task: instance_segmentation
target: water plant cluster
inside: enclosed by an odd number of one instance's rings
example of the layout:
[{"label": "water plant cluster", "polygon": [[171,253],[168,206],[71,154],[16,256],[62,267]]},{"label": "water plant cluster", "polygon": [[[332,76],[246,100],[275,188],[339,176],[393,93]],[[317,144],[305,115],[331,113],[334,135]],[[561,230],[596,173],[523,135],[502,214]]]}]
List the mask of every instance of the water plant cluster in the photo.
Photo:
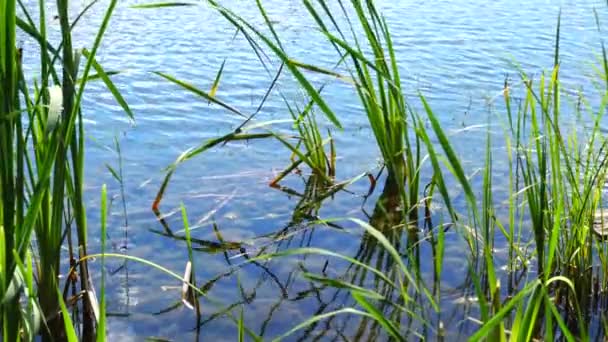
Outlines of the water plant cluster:
[{"label": "water plant cluster", "polygon": [[[87,211],[83,202],[84,170],[84,133],[81,105],[87,83],[95,79],[103,81],[129,115],[131,112],[109,77],[95,59],[96,54],[117,1],[110,1],[93,44],[89,49],[77,49],[72,45],[71,32],[80,19],[94,4],[87,6],[70,22],[69,1],[59,0],[56,4],[61,30],[61,42],[56,45],[50,44],[47,33],[46,3],[40,0],[36,9],[27,9],[21,1],[3,0],[0,4],[1,25],[0,30],[0,104],[0,167],[1,171],[0,192],[0,320],[2,324],[2,341],[32,340],[40,334],[46,340],[76,340],[75,328],[68,312],[78,318],[80,336],[86,340],[104,340],[105,332],[103,326],[105,321],[103,283],[100,301],[89,276],[87,261],[83,257],[87,255]],[[39,73],[25,75],[23,65],[24,50],[17,45],[17,30],[22,30],[39,44]],[[71,269],[65,277],[61,267],[67,264]],[[38,10],[38,21],[29,12],[33,10]]]},{"label": "water plant cluster", "polygon": [[[154,263],[131,256],[104,253],[106,205],[105,187],[102,193],[102,256],[129,259],[158,269],[182,282],[180,303],[201,317],[200,300],[218,279],[203,282],[195,275],[196,249],[240,250],[244,261],[221,276],[233,275],[245,264],[256,264],[270,274],[266,262],[278,263],[313,255],[348,263],[340,274],[326,273],[327,263],[321,269],[305,268],[298,274],[317,286],[347,297],[337,306],[326,305],[309,318],[290,327],[278,340],[302,333],[304,338],[321,324],[339,339],[445,339],[461,328],[446,325],[446,297],[443,291],[444,257],[449,233],[465,242],[461,261],[467,265],[467,290],[470,294],[462,325],[470,340],[586,340],[606,337],[608,322],[602,313],[608,288],[608,250],[605,243],[608,233],[602,198],[608,166],[608,143],[602,128],[608,100],[608,57],[602,41],[594,77],[596,94],[586,99],[581,93],[574,104],[564,100],[567,95],[560,80],[560,18],[556,22],[553,68],[534,78],[515,66],[518,81],[506,80],[501,95],[499,134],[487,131],[483,168],[471,175],[431,104],[422,93],[408,99],[389,27],[372,0],[337,0],[337,6],[325,0],[302,0],[302,5],[337,58],[331,69],[291,58],[261,0],[255,0],[263,23],[259,27],[214,0],[203,3],[154,3],[135,6],[144,9],[179,6],[208,6],[243,35],[269,75],[269,88],[254,114],[243,113],[215,95],[226,64],[221,65],[209,92],[165,72],[154,74],[200,97],[205,102],[242,117],[242,123],[232,131],[187,150],[169,166],[151,207],[165,229],[160,234],[187,242],[188,259],[183,276]],[[0,12],[4,18],[0,32],[0,199],[0,319],[4,341],[32,340],[39,335],[48,340],[105,340],[105,283],[93,284],[89,277],[87,246],[87,210],[83,205],[84,132],[81,103],[87,81],[101,80],[130,117],[131,110],[95,57],[116,2],[111,1],[91,50],[73,50],[70,30],[79,21],[68,22],[68,0],[57,0],[62,33],[60,45],[54,46],[47,39],[43,0],[39,0],[40,21],[35,23],[21,2],[0,0]],[[186,207],[181,206],[183,235],[168,227],[161,210],[164,196],[180,166],[209,150],[235,141],[278,140],[291,162],[268,185],[301,198],[288,225],[273,236],[277,249],[262,248],[256,255],[245,253],[239,243],[224,241],[214,224],[220,242],[214,245],[192,238]],[[323,95],[327,85],[310,80],[320,76],[352,86],[378,146],[384,177],[370,172],[345,180],[335,179],[340,165],[334,137],[342,133],[342,119]],[[345,225],[358,227],[362,233],[360,247],[355,257],[308,245],[281,248],[295,227],[318,226],[340,229]],[[319,217],[323,201],[368,179],[371,195],[380,180],[385,183],[368,221]],[[33,85],[26,82],[15,38],[17,29],[23,30],[40,44],[40,73]],[[270,93],[280,95],[288,115],[272,122],[255,120]],[[233,321],[239,340],[265,338],[247,327],[243,313],[245,304],[221,313]],[[285,94],[277,81],[283,73],[294,79],[307,100],[297,104]],[[508,159],[504,193],[496,196],[495,146],[501,146],[500,158]],[[296,171],[309,173],[302,195],[281,183]],[[503,240],[508,250],[506,263],[494,257]],[[432,258],[420,259],[421,245],[430,246]],[[350,326],[327,323],[342,317],[351,317]],[[582,127],[568,127],[563,120],[575,117]],[[290,123],[291,132],[275,129],[276,124]],[[66,263],[70,273],[59,278]],[[18,3],[25,19],[16,16]],[[454,196],[453,188],[458,188],[462,196]]]}]

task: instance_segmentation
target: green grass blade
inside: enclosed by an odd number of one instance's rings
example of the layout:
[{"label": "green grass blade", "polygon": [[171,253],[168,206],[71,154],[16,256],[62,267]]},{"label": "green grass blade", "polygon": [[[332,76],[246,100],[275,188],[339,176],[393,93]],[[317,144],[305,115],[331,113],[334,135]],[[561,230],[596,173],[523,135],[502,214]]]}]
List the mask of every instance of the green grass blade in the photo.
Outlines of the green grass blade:
[{"label": "green grass blade", "polygon": [[500,324],[502,323],[504,319],[521,301],[525,299],[528,294],[536,289],[540,285],[540,281],[535,281],[528,284],[504,305],[501,310],[496,313],[476,332],[468,340],[472,342],[479,341],[490,335],[493,330]]},{"label": "green grass blade", "polygon": [[348,282],[338,279],[331,278],[315,274],[306,272],[302,275],[307,279],[336,288],[349,290],[352,293],[356,293],[361,295],[365,297],[377,300],[383,300],[386,298],[379,293],[373,290],[362,287]]},{"label": "green grass blade", "polygon": [[360,293],[351,291],[351,294],[358,304],[362,307],[369,312],[370,316],[380,324],[395,340],[400,341],[407,341],[401,335],[398,328],[394,322],[390,321],[384,317],[383,313],[381,312],[364,298]]},{"label": "green grass blade", "polygon": [[[135,261],[143,265],[145,265],[157,270],[175,279],[181,283],[183,280],[183,276],[165,267],[146,259],[130,255],[113,253],[104,253],[103,256],[125,260]],[[199,295],[213,301],[213,299],[208,296],[206,292],[197,287],[193,284],[187,283],[190,288]],[[255,334],[251,329],[245,327],[245,331],[249,337],[256,341],[261,341],[260,337]],[[81,258],[78,262],[81,262],[96,258],[101,258],[103,254],[90,254]],[[235,324],[239,321],[229,311],[225,313]]]},{"label": "green grass blade", "polygon": [[365,317],[369,317],[372,318],[370,314],[353,308],[344,308],[311,317],[299,324],[294,327],[282,335],[272,340],[273,342],[277,342],[282,340],[288,337],[296,332],[300,330],[308,327],[315,323],[338,315],[347,314],[353,314]]},{"label": "green grass blade", "polygon": [[397,285],[381,271],[365,263],[351,257],[325,249],[310,247],[306,247],[304,248],[296,248],[278,252],[259,255],[250,259],[251,261],[266,260],[270,260],[274,258],[278,258],[290,256],[311,254],[316,255],[329,256],[345,260],[352,264],[367,270],[373,273],[388,284],[394,288],[397,288]]},{"label": "green grass blade", "polygon": [[[363,228],[381,244],[391,256],[397,264],[399,268],[408,281],[408,285],[413,287],[417,292],[419,290],[414,279],[410,273],[408,269],[404,263],[399,253],[382,232],[378,231],[378,230],[367,223],[358,219],[353,218],[349,219]],[[434,302],[431,298],[430,302]]]},{"label": "green grass blade", "polygon": [[215,97],[219,87],[219,83],[223,72],[226,61],[226,59],[224,59],[217,73],[212,86],[209,92],[209,96],[211,97]]},{"label": "green grass blade", "polygon": [[244,311],[242,307],[241,306],[240,314],[238,322],[238,328],[237,326],[238,332],[238,342],[244,342],[245,329],[244,328]]},{"label": "green grass blade", "polygon": [[477,213],[477,201],[469,181],[465,174],[464,170],[446,135],[441,127],[437,118],[423,95],[419,94],[432,127],[439,141],[441,146],[444,151],[457,178],[460,184],[463,188],[468,201],[474,215],[473,220],[477,220],[479,216]]},{"label": "green grass blade", "polygon": [[107,188],[105,184],[103,184],[101,192],[101,254],[102,252],[101,261],[100,307],[99,320],[97,330],[97,342],[106,342],[106,304],[105,281],[105,254],[107,231]]},{"label": "green grass blade", "polygon": [[155,3],[151,3],[134,5],[130,6],[131,8],[144,9],[160,8],[173,7],[198,6],[196,5],[199,5],[195,3],[183,2],[159,2]]},{"label": "green grass blade", "polygon": [[[93,67],[97,71],[97,76],[102,80],[115,99],[132,121],[134,121],[134,115],[130,108],[128,104],[103,68],[94,58],[91,59]],[[89,59],[90,54],[87,49],[83,49],[83,55]]]},{"label": "green grass blade", "polygon": [[177,79],[167,74],[160,72],[154,72],[155,74],[164,78],[197,95],[202,97],[208,101],[228,110],[229,111],[239,116],[244,117],[248,117],[242,113],[237,109],[219,100],[215,97],[204,91],[186,82]]},{"label": "green grass blade", "polygon": [[57,290],[58,296],[63,319],[68,342],[77,342],[79,341],[71,319],[70,314],[67,309],[61,293],[58,288]]}]

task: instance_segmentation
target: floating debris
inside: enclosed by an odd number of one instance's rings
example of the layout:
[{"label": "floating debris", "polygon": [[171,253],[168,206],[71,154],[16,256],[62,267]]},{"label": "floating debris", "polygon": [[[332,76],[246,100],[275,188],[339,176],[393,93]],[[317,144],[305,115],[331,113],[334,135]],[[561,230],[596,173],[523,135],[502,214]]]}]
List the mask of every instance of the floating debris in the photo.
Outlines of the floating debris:
[{"label": "floating debris", "polygon": [[192,269],[192,262],[188,261],[185,268],[181,293],[181,298],[183,305],[190,309],[194,311],[196,296],[193,290],[190,286],[190,284],[193,284]]},{"label": "floating debris", "polygon": [[593,231],[597,237],[603,240],[608,239],[608,209],[600,208],[596,213],[593,222]]}]

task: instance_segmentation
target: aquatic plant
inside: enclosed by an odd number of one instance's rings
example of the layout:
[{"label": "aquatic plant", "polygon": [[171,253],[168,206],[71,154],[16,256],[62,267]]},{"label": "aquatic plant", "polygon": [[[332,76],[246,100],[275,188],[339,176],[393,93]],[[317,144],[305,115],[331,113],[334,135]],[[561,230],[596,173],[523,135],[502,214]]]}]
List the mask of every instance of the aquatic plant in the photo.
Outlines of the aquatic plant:
[{"label": "aquatic plant", "polygon": [[[476,188],[457,149],[440,123],[438,115],[424,95],[418,96],[422,110],[419,114],[406,101],[388,27],[372,1],[352,0],[348,11],[345,1],[338,0],[341,12],[332,14],[327,2],[303,0],[303,4],[318,28],[341,58],[336,65],[347,64],[349,76],[291,59],[260,0],[256,2],[269,34],[212,0],[211,5],[246,37],[254,50],[259,51],[255,38],[269,49],[296,80],[310,100],[304,110],[289,110],[302,144],[293,144],[269,131],[259,134],[249,133],[253,126],[241,125],[233,132],[185,152],[170,168],[154,204],[155,210],[169,179],[178,164],[210,148],[232,140],[278,138],[298,159],[274,180],[279,180],[304,161],[316,174],[313,183],[307,183],[303,200],[327,190],[314,181],[335,172],[324,149],[319,127],[312,113],[313,107],[340,129],[340,121],[324,98],[321,89],[313,86],[304,72],[323,74],[354,84],[388,172],[387,183],[368,223],[353,219],[363,230],[361,248],[355,257],[309,247],[270,252],[248,259],[245,263],[314,254],[346,260],[351,264],[344,275],[335,277],[305,271],[306,280],[348,293],[353,301],[337,310],[319,312],[277,338],[282,339],[300,330],[313,328],[318,322],[345,314],[361,319],[359,333],[367,328],[374,338],[382,334],[396,340],[405,340],[409,333],[418,337],[444,337],[453,327],[442,326],[442,291],[443,257],[448,229],[464,238],[468,248],[463,249],[463,261],[469,266],[465,292],[474,294],[470,311],[465,311],[465,333],[477,340],[589,339],[590,325],[587,319],[608,287],[605,275],[607,268],[604,216],[597,214],[601,201],[601,190],[607,171],[607,140],[603,137],[600,126],[608,101],[608,61],[603,44],[598,83],[606,83],[606,89],[601,89],[599,106],[591,106],[582,96],[572,116],[584,117],[590,128],[566,128],[562,121],[573,111],[561,102],[564,93],[560,79],[559,20],[557,26],[553,69],[536,80],[518,70],[524,89],[517,89],[506,82],[503,90],[504,146],[508,161],[507,218],[498,218],[494,169],[496,139],[488,129],[481,187]],[[214,97],[223,64],[210,92],[205,92],[165,74],[159,75],[244,118],[247,124],[253,115],[245,115]],[[315,217],[324,195],[315,202],[298,204],[292,221],[301,223],[303,215]],[[498,238],[507,240],[508,265],[499,265],[495,257],[495,242]],[[423,197],[419,182],[424,160],[428,162],[432,177]],[[420,244],[430,241],[433,257],[427,266],[418,256]],[[457,203],[448,190],[455,184],[463,190],[464,203]],[[419,236],[418,211],[424,205],[426,234]],[[423,266],[433,269],[432,291],[423,280]],[[166,234],[186,241],[191,261],[193,238]],[[511,94],[518,90],[524,94],[521,103],[515,103]],[[243,335],[242,315],[238,321],[239,337]],[[178,4],[163,3],[144,7],[164,7]],[[317,224],[329,224],[335,221],[318,219]],[[403,226],[409,226],[412,233],[405,236]],[[350,20],[349,9],[354,11],[357,20]],[[432,221],[439,218],[442,224],[433,227]],[[434,210],[432,204],[438,203],[442,209]],[[524,282],[513,280],[518,273]],[[343,18],[347,23],[346,28],[339,25]],[[204,286],[196,293],[203,295]],[[369,274],[371,281],[363,281]]]},{"label": "aquatic plant", "polygon": [[[331,135],[323,140],[321,132],[314,113],[313,102],[309,101],[302,110],[295,106],[290,105],[288,99],[281,93],[282,98],[291,116],[291,120],[287,119],[262,122],[251,122],[262,109],[268,97],[273,90],[284,66],[279,67],[256,110],[252,113],[246,114],[215,96],[220,78],[226,63],[222,63],[209,92],[201,89],[192,84],[161,72],[156,72],[156,74],[207,101],[225,109],[230,113],[245,119],[231,132],[220,137],[208,139],[201,144],[191,148],[181,154],[168,168],[160,188],[152,205],[153,210],[159,218],[161,217],[159,206],[171,179],[178,166],[212,148],[234,141],[242,141],[276,139],[292,153],[292,163],[271,180],[270,186],[277,187],[280,181],[304,163],[321,179],[329,186],[334,184],[334,180],[336,165],[336,153]],[[291,123],[297,130],[298,135],[292,135],[276,132],[272,126],[281,123]],[[157,5],[151,4],[143,7],[146,8],[164,7],[166,5]],[[325,147],[329,143],[330,151],[328,155]],[[293,143],[294,138],[297,142]],[[258,48],[252,45],[254,49]]]},{"label": "aquatic plant", "polygon": [[[561,100],[562,92],[559,77],[559,20],[557,27],[554,67],[549,77],[542,75],[537,85],[521,70],[520,75],[525,88],[523,103],[514,111],[510,95],[513,90],[507,84],[504,90],[506,116],[505,143],[509,160],[509,222],[502,222],[497,218],[494,200],[492,137],[488,131],[481,197],[477,194],[459,156],[425,97],[420,95],[424,116],[406,106],[391,45],[388,29],[371,1],[352,1],[351,5],[357,15],[374,58],[366,58],[355,35],[355,45],[349,45],[333,15],[323,1],[319,1],[320,12],[308,1],[303,2],[320,29],[336,49],[350,58],[356,70],[350,74],[355,82],[389,172],[389,183],[398,183],[397,189],[408,189],[409,197],[399,192],[412,221],[412,205],[418,204],[418,173],[420,169],[420,144],[424,144],[433,172],[432,187],[437,194],[430,201],[442,201],[451,226],[462,234],[469,246],[468,262],[471,282],[478,301],[480,327],[472,337],[505,340],[507,335],[522,340],[538,337],[552,339],[559,336],[569,340],[588,337],[588,325],[584,318],[589,315],[590,301],[605,285],[601,271],[594,276],[595,265],[599,262],[599,269],[605,270],[605,247],[594,239],[593,229],[606,171],[606,139],[601,135],[600,125],[608,100],[608,89],[602,90],[599,109],[588,105],[583,112],[579,106],[575,117],[581,117],[586,111],[592,124],[583,141],[575,128],[566,136],[560,119],[569,114]],[[337,278],[312,277],[315,281],[350,290],[362,312],[354,306],[312,317],[289,331],[287,335],[331,316],[345,313],[372,317],[395,339],[404,338],[400,319],[391,321],[381,314],[383,310],[375,289],[364,288]],[[217,10],[241,30],[248,30],[267,45],[281,60],[330,120],[336,119],[319,92],[310,86],[300,69],[336,76],[334,72],[294,61],[285,52],[270,21],[265,20],[271,34],[267,36],[233,12],[214,3]],[[495,238],[501,234],[507,239],[509,250],[509,270],[523,267],[531,279],[524,286],[508,283],[508,296],[505,300],[493,254]],[[466,213],[458,212],[448,191],[448,179],[453,179],[464,191]],[[443,228],[439,227],[439,242],[434,244],[440,257],[443,249]],[[441,257],[434,260],[435,278],[441,278]],[[416,148],[410,148],[407,120],[411,123]],[[528,229],[533,233],[533,241],[526,241],[522,233]],[[382,228],[382,238],[387,239],[394,231]],[[605,51],[602,47],[604,72],[608,71]],[[395,247],[389,243],[381,245],[391,254]],[[320,253],[312,250],[297,250],[292,253]],[[417,271],[406,266],[403,273],[410,274]],[[528,245],[534,246],[534,253],[525,252]],[[410,244],[404,253],[409,256],[413,250]],[[322,17],[334,26],[331,32]],[[536,264],[536,269],[528,268],[531,261]],[[429,120],[430,128],[423,124],[423,119]],[[382,274],[391,273],[385,269],[376,271]],[[412,276],[406,284],[416,284]],[[265,16],[263,6],[258,2],[261,13]],[[407,302],[409,297],[404,293],[402,301]],[[343,6],[343,16],[349,18]],[[278,256],[271,254],[260,258]]]},{"label": "aquatic plant", "polygon": [[[295,170],[299,165],[303,163],[310,167],[313,173],[318,179],[323,180],[326,186],[333,185],[336,169],[336,153],[333,139],[328,129],[329,138],[323,140],[315,115],[312,100],[307,104],[304,109],[300,111],[291,107],[285,99],[284,100],[294,121],[294,125],[298,132],[298,141],[295,145],[279,135],[275,135],[275,138],[285,145],[292,153],[292,160],[295,159],[291,165],[277,175],[270,183],[271,186],[277,187],[279,182],[286,176]],[[330,143],[330,151],[329,156],[326,150],[325,145]]]},{"label": "aquatic plant", "polygon": [[[60,314],[68,295],[69,284],[80,279],[81,295],[75,294],[77,298],[82,298],[83,307],[81,338],[89,340],[94,339],[96,325],[104,321],[95,312],[97,305],[86,262],[75,262],[87,253],[87,223],[83,197],[84,175],[84,130],[80,105],[87,82],[95,78],[101,79],[128,114],[132,116],[130,109],[102,67],[94,60],[117,1],[110,1],[90,51],[74,49],[71,39],[71,30],[94,3],[87,6],[70,22],[67,0],[56,1],[62,40],[56,47],[49,42],[46,30],[46,5],[44,1],[38,1],[39,20],[35,22],[24,3],[13,0],[2,0],[0,6],[3,20],[0,29],[0,84],[1,94],[0,99],[0,249],[0,309],[3,341],[32,340],[41,332],[45,340],[74,338],[74,329],[70,329],[69,317]],[[24,74],[22,64],[24,51],[16,45],[16,32],[19,28],[39,44],[40,73],[33,85]],[[79,266],[78,277],[75,268],[71,271],[63,288],[59,282],[60,268],[67,263]],[[61,263],[61,246],[68,246],[70,260]],[[17,16],[17,6],[19,6],[24,19]],[[80,61],[84,59],[84,69],[79,73]],[[20,305],[23,298],[27,299],[27,306]],[[71,239],[75,225],[76,240]],[[98,75],[91,75],[93,69]]]},{"label": "aquatic plant", "polygon": [[[350,1],[350,6],[354,9],[359,26],[355,27],[345,8],[343,1],[339,1],[342,16],[346,19],[347,27],[340,27],[335,17],[338,13],[332,13],[324,0],[316,1],[321,10],[316,9],[312,2],[307,0],[303,2],[311,17],[317,22],[317,27],[336,50],[340,59],[336,65],[341,65],[347,61],[351,62],[348,66],[349,78],[335,71],[308,64],[291,58],[284,48],[271,20],[269,20],[261,1],[256,2],[266,25],[271,33],[267,35],[232,11],[213,1],[209,1],[213,7],[244,34],[261,40],[284,64],[303,89],[310,97],[312,103],[321,110],[332,123],[341,128],[338,116],[331,110],[318,89],[314,88],[302,71],[307,71],[331,76],[354,84],[362,106],[367,116],[388,173],[386,186],[400,195],[409,220],[415,224],[418,218],[419,200],[419,172],[422,159],[420,153],[420,140],[409,127],[415,125],[416,118],[408,107],[401,86],[401,78],[389,29],[372,1]],[[362,43],[357,37],[358,28],[365,39]],[[345,32],[351,32],[353,36],[347,37]],[[366,52],[371,50],[371,56]]]}]

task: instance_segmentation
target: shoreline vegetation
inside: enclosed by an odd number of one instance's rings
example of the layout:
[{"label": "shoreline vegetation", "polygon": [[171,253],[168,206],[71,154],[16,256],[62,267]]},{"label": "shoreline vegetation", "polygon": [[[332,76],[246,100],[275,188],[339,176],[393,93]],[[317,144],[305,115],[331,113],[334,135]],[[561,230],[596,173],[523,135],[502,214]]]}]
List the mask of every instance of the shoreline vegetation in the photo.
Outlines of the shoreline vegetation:
[{"label": "shoreline vegetation", "polygon": [[[561,14],[556,18],[553,67],[534,79],[515,66],[519,81],[504,80],[499,138],[488,129],[480,182],[473,182],[432,105],[422,93],[407,99],[389,25],[371,0],[336,0],[337,7],[324,0],[302,0],[302,7],[336,55],[335,67],[325,68],[291,58],[261,0],[255,0],[261,20],[258,27],[216,1],[145,3],[133,8],[170,10],[177,6],[208,6],[245,38],[268,74],[269,86],[255,113],[244,113],[215,96],[226,64],[222,63],[208,92],[163,71],[151,74],[197,96],[202,101],[242,117],[242,123],[233,131],[188,149],[169,165],[151,209],[164,229],[158,234],[186,242],[189,257],[183,274],[135,256],[105,252],[108,208],[106,186],[101,190],[101,254],[87,253],[87,209],[83,202],[85,137],[81,105],[88,81],[102,82],[132,121],[135,116],[105,70],[95,58],[118,1],[109,0],[92,47],[78,50],[72,45],[71,31],[85,13],[98,4],[95,0],[72,18],[68,0],[56,0],[61,33],[58,45],[48,41],[45,0],[38,1],[39,20],[35,21],[22,1],[0,0],[0,293],[0,327],[3,341],[94,341],[106,341],[105,259],[116,258],[141,263],[171,276],[181,284],[181,303],[202,320],[201,298],[214,302],[206,293],[217,279],[206,282],[197,279],[195,249],[238,250],[245,257],[224,274],[234,275],[245,265],[254,264],[273,276],[265,265],[304,256],[321,256],[348,264],[339,274],[326,272],[327,266],[305,269],[300,274],[313,285],[347,295],[347,299],[339,308],[323,310],[287,328],[277,340],[313,330],[321,323],[353,316],[351,328],[336,325],[330,333],[339,338],[388,339],[402,341],[413,339],[444,339],[459,328],[444,325],[442,285],[447,234],[455,233],[467,243],[461,259],[467,266],[473,309],[463,314],[475,327],[468,336],[471,341],[587,340],[607,337],[608,319],[601,311],[608,289],[608,217],[602,196],[608,170],[608,144],[602,126],[608,103],[608,57],[603,41],[594,81],[599,97],[586,98],[581,93],[575,106],[566,101],[561,82],[560,57]],[[246,253],[239,242],[224,241],[214,224],[219,242],[212,245],[191,236],[187,208],[181,204],[183,230],[176,232],[165,222],[162,210],[164,195],[183,163],[195,163],[196,157],[230,142],[272,140],[280,143],[291,163],[270,182],[269,186],[299,198],[288,226],[273,236],[277,243],[289,237],[291,228],[303,225],[341,229],[345,224],[361,230],[360,245],[354,257],[311,246]],[[334,137],[343,134],[342,119],[323,95],[329,85],[311,81],[312,77],[343,82],[353,87],[382,159],[382,170],[375,175],[370,172],[347,179],[336,179],[340,165]],[[318,215],[324,201],[359,181],[370,181],[368,197],[379,188],[380,194],[367,221],[354,218],[330,219]],[[21,49],[16,46],[17,29],[40,44],[38,75],[24,75]],[[244,304],[226,310],[221,314],[233,323],[239,341],[267,339],[247,327]],[[508,161],[505,203],[496,201],[495,146],[504,146]],[[279,120],[261,122],[256,120],[270,94],[279,94],[287,115]],[[282,74],[292,77],[307,99],[298,103],[284,93],[277,81]],[[307,175],[304,193],[299,193],[281,182],[297,171]],[[101,283],[92,283],[87,260],[101,258]],[[495,261],[496,240],[505,241],[508,254],[506,266]],[[566,128],[562,121],[569,116],[580,118],[586,128]],[[420,244],[430,244],[432,259],[420,260]],[[274,130],[275,125],[288,123],[293,130],[288,134]],[[119,171],[108,169],[120,183],[123,200],[122,165]],[[451,189],[460,188],[462,195],[455,199]],[[288,291],[277,281],[285,299]],[[595,12],[597,30],[603,28]]]}]

